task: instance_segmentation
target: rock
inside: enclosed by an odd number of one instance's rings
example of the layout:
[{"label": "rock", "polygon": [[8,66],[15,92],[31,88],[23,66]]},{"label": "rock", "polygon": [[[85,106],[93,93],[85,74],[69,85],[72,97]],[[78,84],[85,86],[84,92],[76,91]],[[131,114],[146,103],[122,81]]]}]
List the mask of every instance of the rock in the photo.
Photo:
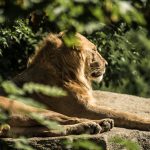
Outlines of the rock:
[{"label": "rock", "polygon": [[[112,139],[116,139],[120,138],[125,140],[129,140],[131,148],[136,149],[132,146],[134,146],[136,142],[136,146],[139,145],[139,149],[142,150],[150,150],[150,132],[146,131],[130,130],[131,129],[119,128],[113,128],[111,131],[104,133],[96,135],[80,135],[76,136],[56,137],[38,137],[28,138],[28,140],[31,146],[32,146],[37,150],[72,150],[76,148],[71,148],[71,144],[67,146],[65,144],[64,146],[64,141],[68,141],[70,143],[78,142],[82,140],[83,141],[87,140],[96,143],[99,147],[103,147],[104,150],[125,150],[126,148],[114,142],[112,142]],[[94,96],[96,97],[98,105],[102,105],[111,107],[111,108],[138,114],[139,115],[146,118],[150,118],[150,98],[145,98],[134,96],[123,94],[119,94],[110,92],[98,91],[94,91]],[[4,139],[0,139],[0,150],[6,150],[10,149],[10,150],[14,149],[14,142],[18,141],[18,139],[6,138],[2,138]],[[79,149],[83,150],[83,147]]]},{"label": "rock", "polygon": [[111,92],[101,91],[94,91],[93,93],[95,98],[97,99],[97,105],[102,105],[106,106],[119,110],[127,112],[129,112],[137,114],[140,116],[142,116],[144,118],[149,118],[150,120],[150,98],[145,98],[131,95],[115,93]]}]

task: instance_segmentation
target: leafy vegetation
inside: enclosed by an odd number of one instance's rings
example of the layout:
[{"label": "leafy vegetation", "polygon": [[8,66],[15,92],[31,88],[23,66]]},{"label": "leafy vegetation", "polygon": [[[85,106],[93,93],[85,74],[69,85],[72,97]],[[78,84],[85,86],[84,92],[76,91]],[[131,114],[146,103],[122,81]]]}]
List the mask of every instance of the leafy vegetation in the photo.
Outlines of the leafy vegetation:
[{"label": "leafy vegetation", "polygon": [[137,143],[127,139],[118,137],[113,137],[111,140],[111,142],[118,144],[120,146],[119,149],[127,148],[125,149],[129,150],[140,150],[141,149],[139,145]]},{"label": "leafy vegetation", "polygon": [[0,68],[0,72],[1,76],[9,78],[10,77],[15,75],[17,73],[15,72],[22,71],[26,66],[27,60],[29,56],[34,50],[34,43],[35,45],[38,41],[38,36],[35,36],[32,30],[27,26],[25,22],[19,19],[12,23],[7,23],[2,25],[0,29],[0,64],[1,64]]},{"label": "leafy vegetation", "polygon": [[136,30],[135,30],[131,28],[131,29],[126,30],[127,27],[125,23],[122,23],[115,31],[111,28],[112,27],[108,28],[107,27],[103,30],[95,33],[90,37],[93,41],[97,45],[100,52],[108,62],[107,70],[104,78],[104,82],[100,85],[95,86],[96,89],[100,89],[104,90],[124,93],[137,95],[141,96],[148,97],[150,96],[150,92],[149,88],[150,82],[149,76],[150,70],[150,65],[148,60],[150,59],[150,48],[149,44],[150,40],[148,39],[147,38],[147,31],[143,28],[138,26]]},{"label": "leafy vegetation", "polygon": [[84,140],[79,139],[81,140],[72,141],[68,140],[63,143],[66,145],[66,148],[71,148],[75,150],[83,149],[84,150],[88,150],[86,149],[91,150],[102,150],[102,148],[96,144],[86,139]]}]

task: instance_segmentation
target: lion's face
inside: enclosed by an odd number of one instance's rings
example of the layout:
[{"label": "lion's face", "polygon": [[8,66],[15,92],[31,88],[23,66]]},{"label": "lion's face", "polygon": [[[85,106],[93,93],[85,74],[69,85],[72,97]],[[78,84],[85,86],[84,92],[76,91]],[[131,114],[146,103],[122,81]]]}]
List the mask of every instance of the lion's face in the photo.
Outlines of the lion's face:
[{"label": "lion's face", "polygon": [[87,67],[89,68],[87,68],[89,71],[89,76],[92,81],[100,82],[103,78],[103,74],[105,73],[105,66],[107,63],[103,57],[98,53],[96,49],[92,49],[92,52],[90,52],[91,54],[90,58],[87,58],[89,62]]},{"label": "lion's face", "polygon": [[37,64],[42,67],[44,66],[53,69],[52,73],[56,72],[55,77],[56,75],[60,78],[65,81],[68,80],[82,81],[86,79],[88,82],[95,81],[100,82],[102,79],[105,72],[105,66],[107,63],[105,59],[99,54],[95,45],[82,35],[78,33],[77,32],[75,36],[77,41],[73,47],[67,47],[64,42],[63,38],[65,34],[66,33],[62,32],[56,35],[51,34],[46,37],[45,41],[34,56],[31,59],[31,61],[29,65],[32,64]]},{"label": "lion's face", "polygon": [[81,52],[85,58],[84,63],[85,61],[84,69],[85,67],[85,75],[88,80],[93,81],[99,82],[103,79],[103,75],[105,72],[105,67],[107,63],[107,61],[101,56],[97,50],[96,46],[92,43],[86,38],[80,34],[78,33],[76,34],[77,38],[78,40],[79,38]]}]

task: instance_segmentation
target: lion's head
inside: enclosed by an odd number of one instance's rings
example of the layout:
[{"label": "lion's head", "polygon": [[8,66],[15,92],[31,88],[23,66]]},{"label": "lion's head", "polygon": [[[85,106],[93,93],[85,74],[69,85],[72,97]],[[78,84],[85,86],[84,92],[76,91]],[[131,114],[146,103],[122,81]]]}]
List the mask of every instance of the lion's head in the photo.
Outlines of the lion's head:
[{"label": "lion's head", "polygon": [[91,82],[92,80],[100,82],[102,79],[105,72],[105,66],[107,63],[105,59],[99,54],[95,45],[82,35],[78,33],[75,34],[75,35],[77,42],[71,47],[67,47],[63,39],[64,39],[65,34],[66,33],[62,32],[58,34],[49,34],[38,48],[36,51],[36,54],[32,57],[31,58],[29,62],[29,67],[34,65],[37,64],[42,67],[46,67],[50,69],[52,75],[54,72],[56,76],[57,73],[57,77],[62,79],[63,80],[68,81],[72,80],[76,81],[80,81],[87,80],[86,82]]}]

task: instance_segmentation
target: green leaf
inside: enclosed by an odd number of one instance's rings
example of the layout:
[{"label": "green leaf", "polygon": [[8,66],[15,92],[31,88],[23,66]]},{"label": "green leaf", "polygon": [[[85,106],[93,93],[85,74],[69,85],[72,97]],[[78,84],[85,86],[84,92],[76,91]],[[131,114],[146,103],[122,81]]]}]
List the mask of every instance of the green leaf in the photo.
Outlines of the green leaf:
[{"label": "green leaf", "polygon": [[1,85],[2,87],[5,91],[6,92],[9,94],[16,95],[24,95],[25,93],[22,89],[16,86],[13,82],[9,81],[4,81],[4,83],[3,81]]},{"label": "green leaf", "polygon": [[43,94],[48,96],[52,96],[57,97],[66,96],[67,94],[63,89],[56,87],[51,87],[49,86],[36,83],[31,82],[29,83],[25,83],[23,86],[23,90],[29,93],[38,92],[42,93]]},{"label": "green leaf", "polygon": [[67,146],[65,147],[67,147],[75,149],[80,149],[95,150],[102,150],[101,146],[98,145],[93,142],[92,142],[88,140],[82,140],[72,141],[68,140],[63,143]]},{"label": "green leaf", "polygon": [[141,149],[139,145],[138,144],[138,143],[132,141],[127,139],[122,138],[115,136],[117,137],[113,137],[111,140],[111,142],[118,144],[122,146],[128,150],[140,150]]},{"label": "green leaf", "polygon": [[45,110],[46,106],[45,105],[31,98],[27,97],[18,96],[14,95],[9,95],[8,97],[13,100],[21,102],[27,105],[34,106],[32,107],[44,108]]},{"label": "green leaf", "polygon": [[14,148],[18,149],[19,150],[35,150],[31,145],[30,147],[29,142],[27,138],[20,136],[19,138],[15,140],[15,143]]},{"label": "green leaf", "polygon": [[29,115],[38,122],[51,130],[54,130],[58,132],[63,132],[64,130],[63,126],[60,125],[55,121],[50,120],[46,119],[44,115],[37,113],[30,113]]}]

